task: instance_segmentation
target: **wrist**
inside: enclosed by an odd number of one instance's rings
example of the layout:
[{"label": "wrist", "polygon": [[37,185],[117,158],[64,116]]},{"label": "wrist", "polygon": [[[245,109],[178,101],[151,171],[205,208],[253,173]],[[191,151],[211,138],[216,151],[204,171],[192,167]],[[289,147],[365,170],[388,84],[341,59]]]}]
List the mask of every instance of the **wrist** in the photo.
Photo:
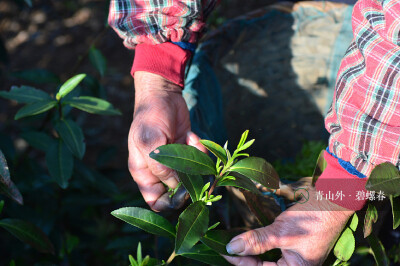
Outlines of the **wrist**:
[{"label": "wrist", "polygon": [[145,44],[140,44],[136,47],[134,63],[131,72],[132,76],[136,79],[136,73],[140,71],[153,73],[159,75],[183,88],[184,84],[184,74],[186,65],[191,56],[192,52],[186,50],[175,44],[168,42],[164,43],[155,45]]},{"label": "wrist", "polygon": [[182,88],[176,84],[157,74],[152,73],[144,71],[136,71],[135,74],[135,90],[136,94],[141,93],[141,94],[146,92],[150,93],[159,92],[175,92],[180,93],[182,92]]}]

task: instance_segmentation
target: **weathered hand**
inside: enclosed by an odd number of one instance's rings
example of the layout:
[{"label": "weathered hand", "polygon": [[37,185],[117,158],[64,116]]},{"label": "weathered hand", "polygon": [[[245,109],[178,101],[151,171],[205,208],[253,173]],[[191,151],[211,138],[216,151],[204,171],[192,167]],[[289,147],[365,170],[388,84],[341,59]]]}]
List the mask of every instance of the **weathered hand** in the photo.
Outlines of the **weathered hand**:
[{"label": "weathered hand", "polygon": [[[224,256],[229,262],[235,265],[244,265],[248,266],[259,265],[321,265],[326,258],[345,225],[348,219],[354,212],[343,208],[324,199],[318,201],[315,189],[309,189],[309,200],[302,204],[298,203],[279,215],[271,225],[254,230],[249,231],[233,238],[227,246],[227,251],[231,254],[236,254],[242,257],[234,257]],[[257,255],[276,248],[282,249],[282,258],[277,263],[273,262],[263,262],[250,255]]]},{"label": "weathered hand", "polygon": [[175,188],[178,183],[178,178],[176,172],[150,158],[149,154],[159,146],[172,143],[177,143],[188,144],[196,147],[205,152],[205,148],[200,144],[198,136],[190,131],[190,123],[189,112],[181,93],[182,89],[180,87],[158,75],[146,72],[135,72],[135,100],[134,117],[130,130],[128,139],[129,157],[128,164],[131,175],[137,184],[145,200],[153,210],[161,211],[170,208],[179,207],[173,205],[162,182],[171,188]]}]

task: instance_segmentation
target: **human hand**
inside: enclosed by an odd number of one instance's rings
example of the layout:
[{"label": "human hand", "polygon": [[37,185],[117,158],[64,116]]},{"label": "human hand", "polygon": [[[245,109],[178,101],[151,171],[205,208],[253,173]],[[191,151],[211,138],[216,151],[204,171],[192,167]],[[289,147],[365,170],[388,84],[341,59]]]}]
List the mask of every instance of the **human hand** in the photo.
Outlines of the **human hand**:
[{"label": "human hand", "polygon": [[[279,215],[271,225],[246,232],[233,238],[227,246],[227,251],[231,254],[236,254],[241,256],[237,257],[224,256],[226,260],[235,265],[243,265],[250,266],[261,265],[265,266],[270,265],[321,265],[328,255],[348,220],[354,212],[346,209],[330,202],[324,199],[318,201],[315,189],[308,189],[309,195],[309,200],[302,204],[298,203]],[[277,263],[273,262],[262,262],[257,258],[250,255],[257,255],[276,248],[282,249],[282,258]]]},{"label": "human hand", "polygon": [[173,205],[171,200],[162,182],[171,188],[175,188],[178,183],[178,177],[176,172],[150,158],[149,154],[159,146],[172,143],[178,143],[192,145],[204,152],[206,152],[205,148],[199,143],[199,137],[190,131],[191,126],[188,108],[182,96],[182,88],[158,75],[138,70],[135,74],[135,101],[134,116],[129,133],[128,142],[129,155],[128,164],[130,173],[137,184],[145,200],[153,210],[159,211],[172,208],[178,208],[175,202]]}]

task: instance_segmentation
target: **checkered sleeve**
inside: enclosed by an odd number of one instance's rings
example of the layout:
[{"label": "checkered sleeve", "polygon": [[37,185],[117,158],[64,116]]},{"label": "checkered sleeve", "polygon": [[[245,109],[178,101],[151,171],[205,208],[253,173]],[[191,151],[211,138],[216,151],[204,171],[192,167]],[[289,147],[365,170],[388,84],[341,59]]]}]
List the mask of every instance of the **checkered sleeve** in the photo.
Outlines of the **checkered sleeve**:
[{"label": "checkered sleeve", "polygon": [[329,146],[325,155],[328,165],[316,183],[317,190],[326,193],[345,191],[349,196],[343,201],[329,199],[339,205],[348,209],[359,210],[364,206],[367,199],[361,199],[355,195],[366,194],[365,185],[368,177],[375,166],[384,162],[390,162],[399,167],[400,143],[400,0],[359,0],[354,7],[352,16],[353,40],[343,59],[338,73],[332,105],[325,118],[325,126],[330,134]]},{"label": "checkered sleeve", "polygon": [[216,4],[216,0],[111,0],[110,5],[108,21],[109,25],[113,28],[124,41],[125,46],[132,49],[138,44],[144,43],[149,44],[160,44],[168,41],[175,42],[182,42],[195,43],[204,27],[205,23],[204,21],[206,17]]},{"label": "checkered sleeve", "polygon": [[329,150],[336,156],[350,163],[362,174],[369,176],[374,166],[384,162],[391,162],[399,167],[400,140],[400,0],[361,0],[354,6],[352,23],[354,39],[347,51],[343,60],[337,77],[335,93],[332,105],[325,119],[325,126],[330,133]]}]

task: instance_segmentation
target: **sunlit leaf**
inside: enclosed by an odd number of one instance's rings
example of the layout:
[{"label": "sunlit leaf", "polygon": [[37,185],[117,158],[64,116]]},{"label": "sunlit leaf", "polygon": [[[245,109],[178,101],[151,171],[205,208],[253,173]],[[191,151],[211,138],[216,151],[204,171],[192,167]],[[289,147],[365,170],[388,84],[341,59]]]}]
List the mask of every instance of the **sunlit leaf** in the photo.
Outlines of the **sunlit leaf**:
[{"label": "sunlit leaf", "polygon": [[204,245],[200,244],[199,244],[186,251],[183,251],[180,255],[184,257],[202,262],[208,265],[222,265],[220,266],[230,265],[223,257],[211,249]]},{"label": "sunlit leaf", "polygon": [[4,155],[0,149],[0,193],[3,194],[12,199],[18,203],[22,205],[23,203],[23,198],[20,192],[16,186],[12,181],[10,177],[9,169]]},{"label": "sunlit leaf", "polygon": [[93,46],[93,47],[90,48],[89,55],[89,59],[92,64],[99,72],[101,76],[105,76],[104,75],[106,71],[107,65],[106,59],[100,51]]},{"label": "sunlit leaf", "polygon": [[391,195],[390,196],[390,200],[392,209],[393,223],[393,229],[396,229],[400,224],[400,199],[399,197],[395,197]]},{"label": "sunlit leaf", "polygon": [[52,244],[48,238],[43,232],[43,231],[34,225],[25,221],[17,219],[2,219],[0,222],[0,227],[2,227],[8,231],[21,241],[30,245],[39,251],[45,253],[49,253],[54,254],[54,248]]},{"label": "sunlit leaf", "polygon": [[56,96],[56,99],[59,100],[64,97],[74,89],[86,76],[86,74],[79,74],[69,79],[64,83],[63,83],[58,92]]},{"label": "sunlit leaf", "polygon": [[242,145],[239,149],[241,151],[248,149],[255,141],[253,138],[252,140],[248,141]]},{"label": "sunlit leaf", "polygon": [[47,111],[53,108],[57,105],[57,101],[51,100],[47,100],[43,101],[40,101],[29,104],[28,104],[23,107],[17,112],[15,116],[15,120],[17,120],[24,117],[36,115]]},{"label": "sunlit leaf", "polygon": [[207,229],[207,231],[209,231],[214,229],[221,223],[219,222],[218,222],[214,224]]},{"label": "sunlit leaf", "polygon": [[139,241],[137,249],[137,261],[140,266],[142,263],[142,253],[141,244]]},{"label": "sunlit leaf", "polygon": [[337,258],[343,261],[347,261],[350,259],[354,252],[355,248],[355,239],[353,233],[350,228],[346,227],[344,231],[343,231],[334,248],[334,253]]},{"label": "sunlit leaf", "polygon": [[48,70],[44,69],[28,69],[30,70],[25,70],[16,72],[12,72],[10,76],[21,79],[32,83],[39,84],[56,83],[56,84],[60,83],[60,80],[58,76],[52,72]]},{"label": "sunlit leaf", "polygon": [[400,189],[399,191],[400,183],[400,176],[399,171],[396,166],[388,162],[386,162],[376,166],[372,171],[370,176],[366,184],[366,189],[370,191],[382,191],[386,194],[391,195],[396,195],[394,196],[400,195]]},{"label": "sunlit leaf", "polygon": [[279,177],[272,165],[263,159],[258,157],[250,157],[241,160],[235,164],[229,169],[232,171],[237,172],[257,182],[266,187],[275,189],[279,189]]},{"label": "sunlit leaf", "polygon": [[121,113],[120,111],[114,108],[112,104],[107,101],[98,98],[87,96],[81,96],[79,97],[75,97],[67,101],[64,101],[64,103],[81,110],[90,113],[94,114],[109,115],[120,115]]},{"label": "sunlit leaf", "polygon": [[246,130],[243,134],[242,132],[241,138],[237,146],[237,149],[240,149],[243,144],[244,144],[247,139],[249,132],[249,130]]},{"label": "sunlit leaf", "polygon": [[135,207],[125,207],[113,211],[111,214],[116,217],[126,222],[143,230],[152,234],[168,237],[175,238],[175,229],[173,225],[167,220],[163,217],[157,214],[152,211],[146,209]]},{"label": "sunlit leaf", "polygon": [[226,246],[230,241],[230,240],[238,234],[237,232],[233,232],[225,230],[210,230],[212,231],[208,231],[201,239],[201,242],[206,245],[213,250],[220,254],[228,255],[232,256],[226,251]]},{"label": "sunlit leaf", "polygon": [[234,173],[231,173],[235,179],[236,180],[228,179],[224,180],[220,182],[218,182],[217,186],[231,186],[241,188],[252,192],[258,195],[261,195],[260,191],[259,191],[254,183],[249,179],[248,178],[241,175],[233,172]]},{"label": "sunlit leaf", "polygon": [[324,158],[324,151],[326,150],[322,150],[319,155],[312,177],[312,186],[315,186],[315,184],[319,177],[325,169],[327,165],[327,163],[325,159]]},{"label": "sunlit leaf", "polygon": [[68,180],[72,177],[73,167],[74,162],[72,154],[63,142],[60,140],[55,143],[50,147],[46,153],[46,163],[50,174],[59,185],[60,187],[64,189],[68,187]]},{"label": "sunlit leaf", "polygon": [[155,160],[177,171],[189,174],[199,174],[201,175],[216,174],[216,168],[214,163],[210,157],[196,148],[188,145],[178,144],[167,144],[159,147],[154,151],[150,153],[150,157]]},{"label": "sunlit leaf", "polygon": [[205,147],[211,152],[225,164],[227,163],[227,157],[225,149],[223,148],[218,144],[209,140],[200,140],[200,143]]},{"label": "sunlit leaf", "polygon": [[77,158],[82,159],[85,152],[86,144],[85,146],[84,140],[84,136],[81,128],[73,121],[69,119],[65,120],[62,120],[57,123],[55,127],[60,136],[70,150]]},{"label": "sunlit leaf", "polygon": [[373,234],[370,234],[367,239],[371,247],[372,253],[376,262],[378,266],[389,266],[389,260],[386,254],[385,249],[380,240]]},{"label": "sunlit leaf", "polygon": [[352,219],[350,223],[349,228],[354,232],[356,231],[358,224],[359,220],[357,215],[355,212],[354,215],[353,214]]},{"label": "sunlit leaf", "polygon": [[208,228],[209,216],[209,211],[204,202],[200,201],[197,201],[188,206],[181,214],[178,220],[177,233],[175,243],[175,253],[179,254],[192,248],[200,239],[206,232]]},{"label": "sunlit leaf", "polygon": [[7,99],[14,100],[20,103],[31,103],[41,101],[51,100],[51,96],[45,92],[41,90],[28,86],[22,86],[18,87],[16,86],[12,86],[10,91],[0,91],[0,97],[6,98]]},{"label": "sunlit leaf", "polygon": [[193,202],[200,200],[201,192],[201,190],[203,186],[204,185],[202,176],[198,175],[191,175],[180,172],[178,172],[178,176],[184,187],[185,187],[189,194]]},{"label": "sunlit leaf", "polygon": [[42,132],[36,131],[28,131],[20,134],[21,137],[26,140],[29,144],[30,145],[35,148],[43,151],[47,151],[50,146],[55,143],[55,140],[47,134]]},{"label": "sunlit leaf", "polygon": [[368,208],[365,215],[364,222],[364,238],[365,238],[370,235],[372,231],[372,226],[374,222],[375,224],[378,218],[378,214],[376,209],[374,205],[368,204]]},{"label": "sunlit leaf", "polygon": [[129,255],[129,259],[131,266],[139,266],[135,259],[134,259],[132,255]]}]

